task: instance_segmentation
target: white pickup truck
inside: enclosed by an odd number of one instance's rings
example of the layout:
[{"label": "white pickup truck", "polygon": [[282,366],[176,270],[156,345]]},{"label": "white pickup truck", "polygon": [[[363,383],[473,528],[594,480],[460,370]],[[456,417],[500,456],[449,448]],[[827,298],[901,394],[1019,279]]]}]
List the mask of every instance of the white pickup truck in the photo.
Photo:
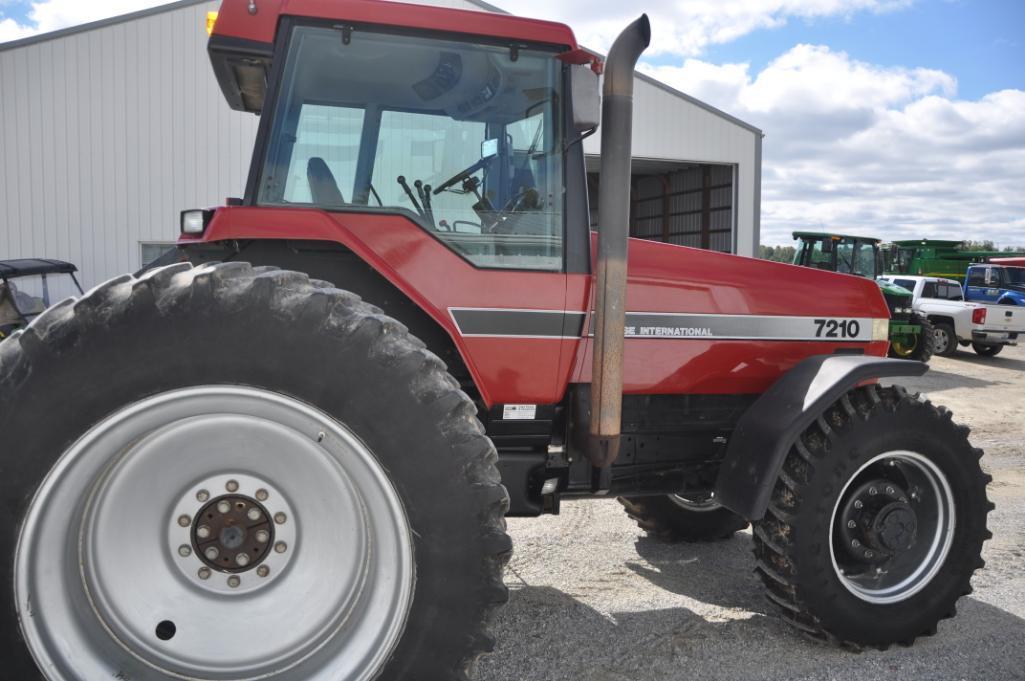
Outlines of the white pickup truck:
[{"label": "white pickup truck", "polygon": [[1009,305],[989,305],[964,301],[963,289],[957,280],[932,277],[897,275],[887,275],[879,278],[913,292],[913,310],[928,318],[933,324],[935,337],[934,354],[951,357],[956,352],[958,345],[965,346],[971,345],[977,354],[987,357],[995,356],[1002,350],[1004,345],[1016,345],[1019,334],[1025,334],[1025,308]]}]

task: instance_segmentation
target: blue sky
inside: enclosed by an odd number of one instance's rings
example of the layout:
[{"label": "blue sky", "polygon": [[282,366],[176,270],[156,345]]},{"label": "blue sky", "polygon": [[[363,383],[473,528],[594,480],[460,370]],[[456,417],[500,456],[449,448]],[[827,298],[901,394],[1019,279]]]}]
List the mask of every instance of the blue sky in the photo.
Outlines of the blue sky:
[{"label": "blue sky", "polygon": [[[828,229],[894,239],[928,237],[995,241],[998,245],[1025,247],[1025,28],[1025,0],[638,0],[489,0],[519,15],[568,22],[583,45],[604,51],[621,28],[643,10],[653,19],[653,42],[640,68],[665,82],[764,130],[762,242],[771,245],[790,244],[793,229]],[[0,0],[0,42],[161,4],[159,0]]]}]

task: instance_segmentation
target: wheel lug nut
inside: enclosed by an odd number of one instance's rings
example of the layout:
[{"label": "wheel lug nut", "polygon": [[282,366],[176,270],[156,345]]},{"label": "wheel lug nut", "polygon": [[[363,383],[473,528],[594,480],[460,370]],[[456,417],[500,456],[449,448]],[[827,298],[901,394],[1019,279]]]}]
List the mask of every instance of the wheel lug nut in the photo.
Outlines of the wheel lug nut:
[{"label": "wheel lug nut", "polygon": [[211,576],[211,571],[208,567],[203,567],[198,571],[198,575],[200,579],[204,580],[208,580]]},{"label": "wheel lug nut", "polygon": [[252,521],[256,521],[260,519],[262,515],[258,508],[250,508],[246,516]]},{"label": "wheel lug nut", "polygon": [[197,530],[197,536],[201,539],[206,539],[210,537],[211,531],[209,527],[204,525],[205,526],[200,526]]},{"label": "wheel lug nut", "polygon": [[856,521],[853,520],[849,520],[847,524],[847,528],[853,529],[857,527]]},{"label": "wheel lug nut", "polygon": [[854,507],[857,509],[861,509],[864,505],[862,501],[857,499],[854,503]]},{"label": "wheel lug nut", "polygon": [[285,524],[287,520],[286,514],[282,512],[277,512],[274,517],[274,521],[278,524]]},{"label": "wheel lug nut", "polygon": [[265,489],[259,489],[256,493],[256,499],[260,501],[266,501],[269,497],[269,492]]},{"label": "wheel lug nut", "polygon": [[227,514],[231,508],[230,503],[225,500],[218,503],[217,510],[222,514]]},{"label": "wheel lug nut", "polygon": [[274,550],[279,554],[287,552],[287,544],[284,542],[279,542],[275,544]]},{"label": "wheel lug nut", "polygon": [[249,555],[245,553],[241,553],[236,556],[235,561],[240,567],[244,567],[249,564],[250,560]]},{"label": "wheel lug nut", "polygon": [[879,490],[875,487],[870,487],[869,490],[869,494],[873,496],[877,495]]},{"label": "wheel lug nut", "polygon": [[888,486],[886,489],[886,494],[891,495],[895,494],[895,490],[892,486]]},{"label": "wheel lug nut", "polygon": [[267,565],[262,565],[257,569],[257,573],[259,577],[264,578],[268,577],[270,573],[270,569]]},{"label": "wheel lug nut", "polygon": [[851,541],[851,545],[853,548],[857,548],[861,546],[861,542],[856,539],[855,539]]},{"label": "wheel lug nut", "polygon": [[234,588],[238,588],[241,583],[241,579],[237,576],[230,576],[227,581],[229,587]]},{"label": "wheel lug nut", "polygon": [[190,546],[186,545],[181,545],[178,550],[179,555],[182,557],[188,557],[192,555],[192,550]]},{"label": "wheel lug nut", "polygon": [[239,487],[239,483],[234,480],[230,480],[225,484],[226,490],[230,493],[234,493],[238,491]]},{"label": "wheel lug nut", "polygon": [[256,533],[256,538],[259,543],[267,543],[269,540],[269,532],[265,530],[261,530]]},{"label": "wheel lug nut", "polygon": [[205,549],[205,556],[210,560],[216,560],[219,555],[219,551],[216,547],[212,546]]},{"label": "wheel lug nut", "polygon": [[204,489],[197,492],[196,497],[197,501],[201,502],[205,502],[209,500],[210,495],[208,491]]},{"label": "wheel lug nut", "polygon": [[872,559],[874,556],[874,552],[870,550],[866,551],[865,550],[864,557],[868,559]]},{"label": "wheel lug nut", "polygon": [[178,521],[179,526],[183,527],[187,527],[191,525],[192,521],[190,516],[182,514],[178,519],[177,523]]}]

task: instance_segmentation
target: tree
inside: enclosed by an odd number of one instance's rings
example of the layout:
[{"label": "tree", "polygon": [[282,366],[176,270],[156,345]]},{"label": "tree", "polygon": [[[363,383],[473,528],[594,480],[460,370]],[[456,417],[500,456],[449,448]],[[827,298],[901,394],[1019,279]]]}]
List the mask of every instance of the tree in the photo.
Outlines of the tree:
[{"label": "tree", "polygon": [[760,245],[759,250],[759,258],[777,262],[792,263],[796,252],[795,246],[772,246]]}]

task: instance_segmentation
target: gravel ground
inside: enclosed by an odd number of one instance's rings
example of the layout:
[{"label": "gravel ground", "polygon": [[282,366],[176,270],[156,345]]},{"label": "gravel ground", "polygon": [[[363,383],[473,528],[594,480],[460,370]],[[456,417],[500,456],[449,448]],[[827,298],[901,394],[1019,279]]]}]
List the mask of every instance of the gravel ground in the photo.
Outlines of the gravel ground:
[{"label": "gravel ground", "polygon": [[609,500],[564,502],[562,516],[509,520],[516,551],[506,574],[511,599],[492,627],[498,639],[496,653],[480,662],[479,681],[542,681],[546,680],[643,681],[660,679],[799,680],[1025,680],[1025,428],[1025,348],[1008,348],[997,358],[983,359],[962,350],[955,358],[935,358],[926,377],[903,383],[953,410],[955,419],[972,427],[972,442],[986,451],[982,465],[995,477],[988,494],[998,507],[988,518],[994,537],[983,550],[988,565],[974,577],[975,592],[959,602],[959,617],[941,623],[938,634],[909,648],[896,647],[887,652],[851,653],[806,640],[782,623],[764,597],[753,570],[749,532],[713,545],[665,545],[649,539],[631,523],[618,503]]}]

